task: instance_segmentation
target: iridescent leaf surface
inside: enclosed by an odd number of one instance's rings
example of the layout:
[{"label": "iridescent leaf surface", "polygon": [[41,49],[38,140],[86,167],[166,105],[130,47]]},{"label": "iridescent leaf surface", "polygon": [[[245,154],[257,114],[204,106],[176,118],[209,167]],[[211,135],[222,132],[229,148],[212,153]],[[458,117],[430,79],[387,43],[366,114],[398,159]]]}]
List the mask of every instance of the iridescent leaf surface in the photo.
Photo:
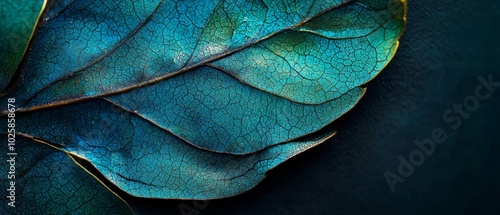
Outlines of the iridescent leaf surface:
[{"label": "iridescent leaf surface", "polygon": [[190,72],[173,77],[167,81],[136,89],[126,93],[110,97],[109,99],[122,107],[167,130],[193,145],[212,151],[236,154],[248,154],[276,144],[283,143],[318,130],[330,123],[352,108],[364,93],[364,88],[355,88],[339,98],[317,105],[307,105],[294,102],[262,91],[243,84],[226,74],[216,69],[208,67],[203,67]]},{"label": "iridescent leaf surface", "polygon": [[36,111],[18,117],[17,121],[20,126],[17,130],[22,133],[28,133],[36,138],[51,142],[61,146],[63,150],[88,160],[111,181],[125,191],[136,196],[162,198],[185,198],[204,199],[221,198],[236,195],[251,189],[263,179],[268,170],[299,153],[320,143],[332,135],[329,135],[302,142],[292,142],[281,144],[253,154],[240,156],[216,153],[198,149],[152,124],[103,100],[99,100],[62,107],[56,110],[49,109]]},{"label": "iridescent leaf surface", "polygon": [[366,6],[364,1],[359,1],[321,15],[308,22],[301,23],[271,38],[252,45],[227,57],[212,63],[218,67],[237,77],[241,81],[268,92],[282,96],[301,103],[318,104],[329,101],[366,82],[374,77],[389,61],[395,52],[403,24],[402,14],[393,15],[389,8],[376,9]]},{"label": "iridescent leaf surface", "polygon": [[210,64],[234,76],[241,81],[257,88],[301,103],[318,104],[334,99],[373,78],[391,59],[397,47],[397,41],[404,27],[403,11],[395,12],[385,5],[387,1],[362,0],[358,1],[305,2],[293,1],[285,5],[274,1],[257,1],[225,0],[204,2],[172,1],[143,2],[139,1],[123,4],[95,1],[78,1],[71,4],[40,28],[40,34],[36,39],[14,95],[25,104],[25,108],[35,108],[66,103],[87,98],[121,92],[166,79],[175,74],[188,72],[197,67]]},{"label": "iridescent leaf surface", "polygon": [[282,1],[260,0],[181,1],[165,0],[143,1],[57,0],[50,3],[29,52],[19,70],[20,76],[9,95],[0,99],[5,105],[7,98],[15,98],[18,106],[16,118],[17,131],[51,145],[67,153],[90,161],[109,181],[130,194],[141,197],[164,198],[208,199],[229,197],[249,190],[263,179],[267,171],[297,154],[322,142],[334,134],[331,130],[326,136],[315,133],[350,110],[359,100],[364,92],[363,85],[378,74],[394,55],[405,23],[405,1],[379,0],[350,0]]},{"label": "iridescent leaf surface", "polygon": [[[0,209],[0,214],[115,214],[133,214],[129,206],[120,198],[110,191],[90,174],[76,164],[68,154],[47,145],[39,143],[27,138],[17,135],[16,138],[16,150],[17,154],[13,160],[14,172],[15,178],[2,177],[1,184],[10,186],[10,182],[14,181],[15,197],[14,207],[8,205],[9,200],[5,200]],[[1,165],[1,171],[6,174],[10,171],[11,163],[5,163],[8,165]],[[0,147],[1,155],[7,155],[7,147]],[[7,135],[1,135],[1,139],[7,139]],[[10,160],[12,156],[7,156],[6,159]]]}]

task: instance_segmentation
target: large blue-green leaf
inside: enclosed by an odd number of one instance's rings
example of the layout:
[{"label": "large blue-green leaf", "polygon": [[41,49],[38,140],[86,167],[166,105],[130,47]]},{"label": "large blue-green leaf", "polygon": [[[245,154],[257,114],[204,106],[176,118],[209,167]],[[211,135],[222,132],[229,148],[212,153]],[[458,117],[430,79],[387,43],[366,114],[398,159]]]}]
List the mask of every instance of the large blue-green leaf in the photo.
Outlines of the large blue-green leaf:
[{"label": "large blue-green leaf", "polygon": [[120,92],[167,79],[173,75],[189,71],[201,65],[211,64],[232,75],[241,81],[265,91],[302,103],[318,104],[334,99],[373,78],[393,56],[404,24],[403,12],[395,13],[387,7],[388,0],[370,0],[292,1],[286,4],[276,1],[246,0],[221,0],[217,1],[132,1],[128,2],[100,1],[75,1],[42,26],[24,66],[22,76],[14,95],[24,103],[25,108],[36,108],[42,106],[62,104],[72,101]]},{"label": "large blue-green leaf", "polygon": [[405,0],[348,0],[284,1],[258,0],[181,1],[163,0],[149,1],[57,0],[48,3],[48,8],[29,52],[19,70],[20,75],[11,93],[0,100],[6,103],[8,98],[15,98],[18,105],[16,119],[18,132],[55,147],[67,153],[87,160],[111,182],[130,194],[141,197],[206,199],[232,196],[249,190],[262,180],[268,170],[297,154],[324,141],[333,134],[320,135],[314,133],[340,117],[354,106],[365,92],[362,85],[377,75],[394,55],[405,23]]},{"label": "large blue-green leaf", "polygon": [[[47,145],[36,142],[28,138],[17,135],[16,138],[15,153],[18,155],[8,155],[7,144],[0,146],[0,152],[5,159],[0,169],[5,175],[1,180],[2,184],[6,186],[8,196],[12,196],[5,200],[0,208],[0,214],[117,214],[132,214],[130,207],[120,198],[110,191],[93,176],[84,170],[65,153]],[[6,140],[8,135],[0,135],[2,139]]]},{"label": "large blue-green leaf", "polygon": [[0,92],[3,92],[11,79],[26,49],[35,27],[38,19],[45,6],[46,2],[41,0],[36,1],[32,0],[2,0],[0,3],[0,35],[2,35],[0,42]]}]

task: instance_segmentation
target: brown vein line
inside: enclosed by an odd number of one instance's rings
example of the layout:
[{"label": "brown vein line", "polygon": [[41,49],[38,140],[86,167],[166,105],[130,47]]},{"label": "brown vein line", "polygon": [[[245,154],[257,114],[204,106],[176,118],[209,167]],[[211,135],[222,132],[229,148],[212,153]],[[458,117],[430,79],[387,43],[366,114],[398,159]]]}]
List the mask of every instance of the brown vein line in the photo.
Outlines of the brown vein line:
[{"label": "brown vein line", "polygon": [[27,99],[21,106],[23,106],[30,102],[32,99],[53,85],[61,81],[63,81],[83,72],[85,70],[98,63],[108,56],[113,53],[120,47],[129,39],[139,32],[145,25],[151,21],[153,17],[156,12],[160,7],[163,4],[164,0],[160,0],[159,4],[157,6],[153,11],[150,16],[149,16],[142,22],[129,34],[125,37],[114,47],[106,53],[87,65],[67,75],[65,75],[53,81],[39,90],[34,94]]},{"label": "brown vein line", "polygon": [[[285,140],[266,146],[254,151],[245,153],[234,153],[214,150],[206,148],[201,147],[193,143],[178,135],[171,131],[167,128],[162,127],[161,125],[154,121],[143,116],[137,112],[130,110],[111,100],[107,98],[99,98],[113,105],[118,108],[131,114],[139,118],[168,133],[191,146],[202,151],[210,152],[212,153],[229,155],[238,156],[248,155],[258,153],[268,149],[279,145],[286,144],[290,142],[298,140],[315,132],[322,129],[341,117],[347,113],[354,108],[364,95],[366,91],[366,88],[364,88],[362,93],[357,100],[354,105],[353,105],[344,112],[334,119],[331,120],[323,126],[319,128],[315,131],[311,132],[292,138],[288,138]],[[339,99],[343,96],[346,95],[354,89],[351,89],[340,96],[333,100]]]},{"label": "brown vein line", "polygon": [[[155,78],[126,87],[113,91],[91,96],[85,97],[76,98],[72,100],[58,101],[28,108],[20,108],[16,111],[20,112],[24,112],[38,109],[51,107],[63,105],[67,104],[91,99],[115,94],[122,93],[133,89],[138,88],[158,82],[177,75],[191,70],[204,65],[211,62],[225,57],[240,51],[252,45],[259,43],[277,35],[285,31],[298,27],[323,14],[328,12],[345,6],[355,0],[350,0],[338,5],[333,6],[309,18],[302,21],[295,25],[290,26],[286,28],[273,32],[266,36],[247,44],[237,48],[221,54],[212,58],[207,59],[196,64],[183,68],[171,73]],[[33,96],[29,100],[33,99],[37,95],[41,92],[39,91]],[[23,106],[27,104],[29,101],[23,103]],[[49,87],[44,87],[45,89]]]},{"label": "brown vein line", "polygon": [[[226,155],[239,156],[247,155],[257,153],[266,149],[277,145],[282,144],[283,143],[278,143],[258,150],[253,152],[245,153],[238,153],[222,152],[209,149],[201,147],[187,140],[171,131],[167,128],[162,127],[161,125],[145,117],[138,113],[128,109],[113,101],[109,99],[105,98],[99,98],[113,105],[118,108],[135,116],[141,119],[162,130],[184,142],[193,147],[199,150],[207,152]],[[286,142],[282,142],[284,143],[288,142],[287,140]]]}]

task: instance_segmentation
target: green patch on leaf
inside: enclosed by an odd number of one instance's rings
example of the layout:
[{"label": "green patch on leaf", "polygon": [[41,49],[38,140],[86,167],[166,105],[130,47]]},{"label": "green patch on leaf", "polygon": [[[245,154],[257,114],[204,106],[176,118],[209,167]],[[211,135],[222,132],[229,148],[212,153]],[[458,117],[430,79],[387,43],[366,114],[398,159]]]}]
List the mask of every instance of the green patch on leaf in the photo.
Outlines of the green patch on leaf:
[{"label": "green patch on leaf", "polygon": [[0,3],[0,33],[1,37],[0,42],[0,92],[4,91],[14,75],[15,72],[27,48],[30,39],[35,29],[36,24],[45,6],[46,1],[38,0],[2,0]]}]

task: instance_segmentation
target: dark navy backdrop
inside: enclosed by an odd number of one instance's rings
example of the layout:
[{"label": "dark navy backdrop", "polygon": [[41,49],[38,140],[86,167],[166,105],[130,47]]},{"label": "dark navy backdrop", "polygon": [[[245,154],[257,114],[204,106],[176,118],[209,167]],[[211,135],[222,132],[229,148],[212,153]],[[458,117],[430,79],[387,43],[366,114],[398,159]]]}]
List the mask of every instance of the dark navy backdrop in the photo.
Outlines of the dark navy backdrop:
[{"label": "dark navy backdrop", "polygon": [[[451,128],[453,124],[444,121],[443,114],[455,104],[460,104],[469,96],[474,96],[476,87],[481,83],[476,77],[492,75],[493,80],[500,81],[500,1],[436,0],[409,0],[409,9],[407,30],[402,38],[399,51],[389,66],[375,79],[367,85],[368,91],[358,106],[333,125],[338,131],[338,135],[331,140],[291,160],[271,172],[266,180],[250,192],[233,198],[210,201],[207,206],[197,212],[201,214],[430,214],[500,214],[500,87],[474,109],[456,130]],[[398,174],[399,155],[408,158],[409,154],[418,149],[414,141],[433,137],[431,133],[436,128],[442,128],[447,136],[446,142],[436,145],[435,152],[424,160],[404,182],[395,184],[395,191],[391,192],[383,174],[388,171]],[[192,201],[160,200],[148,201],[127,197],[137,211],[176,214],[180,214],[179,204],[195,208]]]}]

